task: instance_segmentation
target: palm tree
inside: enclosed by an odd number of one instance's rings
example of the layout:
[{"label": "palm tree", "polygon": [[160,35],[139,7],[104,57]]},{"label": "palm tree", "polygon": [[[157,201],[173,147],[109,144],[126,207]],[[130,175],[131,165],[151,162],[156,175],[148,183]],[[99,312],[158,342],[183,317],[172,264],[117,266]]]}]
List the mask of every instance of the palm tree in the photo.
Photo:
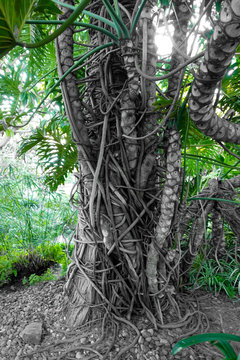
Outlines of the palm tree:
[{"label": "palm tree", "polygon": [[[75,190],[78,202],[78,222],[74,238],[75,246],[66,284],[68,321],[71,325],[85,322],[98,311],[110,311],[118,316],[123,314],[128,318],[142,309],[154,324],[165,322],[165,313],[174,311],[179,322],[183,321],[181,305],[177,291],[186,269],[197,255],[203,245],[205,226],[209,213],[213,214],[213,232],[212,243],[217,244],[222,238],[222,232],[217,230],[219,222],[215,220],[222,216],[239,238],[239,217],[235,202],[236,190],[240,185],[239,176],[223,181],[214,178],[203,191],[187,207],[186,200],[188,193],[185,187],[185,167],[181,167],[181,132],[183,135],[182,114],[188,114],[188,98],[190,115],[198,128],[205,134],[220,142],[228,142],[239,144],[239,124],[226,120],[215,113],[213,98],[239,43],[240,8],[237,0],[223,2],[220,16],[204,53],[191,58],[187,55],[188,31],[194,9],[194,1],[174,0],[164,13],[164,4],[158,11],[156,1],[113,1],[113,5],[107,0],[92,2],[84,1],[76,8],[73,0],[57,2],[61,11],[57,23],[61,24],[58,32],[49,37],[55,41],[59,80],[66,114],[72,129],[72,137],[77,149],[79,170]],[[165,25],[171,21],[174,27],[171,62],[158,57],[155,42],[155,24],[162,21]],[[90,20],[72,23],[83,9]],[[200,10],[209,14],[213,3],[204,1]],[[9,50],[15,45],[28,46],[18,40],[4,46]],[[185,71],[187,65],[194,64],[194,83],[192,74]],[[79,54],[79,46],[85,46],[89,51]],[[83,45],[80,34],[85,34],[88,28],[88,34]],[[80,78],[79,73],[84,67],[85,75]],[[204,55],[204,59],[198,67],[198,59]]]}]

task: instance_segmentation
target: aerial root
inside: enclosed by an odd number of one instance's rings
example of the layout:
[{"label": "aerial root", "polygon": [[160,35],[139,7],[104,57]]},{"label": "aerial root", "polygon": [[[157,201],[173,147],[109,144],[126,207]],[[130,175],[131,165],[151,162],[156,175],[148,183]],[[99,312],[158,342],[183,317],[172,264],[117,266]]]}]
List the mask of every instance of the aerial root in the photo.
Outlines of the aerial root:
[{"label": "aerial root", "polygon": [[[124,347],[119,350],[115,357],[115,360],[120,359],[121,356],[135,346],[140,336],[140,333],[137,327],[131,322],[121,317],[117,317],[116,315],[110,315],[106,312],[103,318],[97,320],[98,327],[92,323],[93,321],[90,322],[93,328],[92,331],[88,323],[75,329],[75,331],[59,331],[60,335],[68,337],[58,341],[54,341],[50,344],[37,349],[26,354],[22,354],[19,358],[31,358],[36,354],[44,353],[48,355],[48,360],[58,360],[70,358],[74,353],[81,352],[82,355],[87,356],[87,359],[97,358],[98,359],[105,360],[116,343],[116,340],[119,329],[119,324],[122,323],[135,334],[132,341]],[[91,339],[89,344],[83,343],[84,339]],[[94,337],[94,330],[99,330]],[[78,336],[74,336],[77,332]],[[98,336],[100,332],[102,334]]]},{"label": "aerial root", "polygon": [[[55,330],[55,334],[63,338],[48,344],[26,354],[22,354],[19,358],[32,358],[34,354],[44,353],[49,360],[57,360],[75,358],[77,353],[87,359],[99,359],[104,360],[108,359],[111,351],[113,352],[114,360],[119,360],[126,353],[136,346],[141,335],[140,331],[135,323],[124,318],[106,312],[104,316],[100,318],[73,329],[69,329],[65,331],[61,330]],[[198,305],[196,308],[196,303],[192,304],[183,298],[179,302],[179,306],[183,305],[184,309],[188,309],[184,315],[175,322],[160,324],[157,320],[155,330],[160,330],[182,328],[182,338],[193,334],[200,330],[207,331],[209,325],[205,314],[200,311]],[[125,330],[129,333],[125,340],[124,346],[119,349],[114,347],[118,342],[118,336],[121,340],[121,330]]]}]

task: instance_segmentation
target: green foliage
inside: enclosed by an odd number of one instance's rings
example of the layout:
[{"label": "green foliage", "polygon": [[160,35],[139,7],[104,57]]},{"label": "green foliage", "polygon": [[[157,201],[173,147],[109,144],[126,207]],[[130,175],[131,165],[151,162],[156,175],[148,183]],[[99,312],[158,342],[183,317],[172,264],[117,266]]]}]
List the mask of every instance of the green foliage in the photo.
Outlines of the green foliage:
[{"label": "green foliage", "polygon": [[29,248],[43,243],[47,241],[54,241],[62,232],[65,225],[71,225],[74,221],[71,209],[68,203],[68,199],[59,193],[53,193],[49,191],[43,183],[43,178],[37,176],[15,167],[9,166],[2,175],[0,186],[0,211],[2,215],[0,218],[0,244],[8,249],[8,247],[13,245],[16,248]]},{"label": "green foliage", "polygon": [[49,15],[56,15],[61,14],[61,12],[55,3],[51,0],[38,0],[32,10],[32,17],[36,18],[36,15],[40,15],[41,18],[43,14],[49,17]]},{"label": "green foliage", "polygon": [[[37,247],[37,251],[40,253],[43,258],[63,265],[66,261],[66,249],[65,244],[59,243],[52,244],[48,243],[46,243]],[[73,245],[71,245],[68,251],[68,256],[70,257],[72,253],[73,249]]]},{"label": "green foliage", "polygon": [[24,139],[20,146],[19,153],[19,157],[35,147],[35,149],[38,156],[38,164],[41,166],[45,173],[45,184],[49,186],[52,191],[56,190],[60,184],[64,184],[65,180],[69,173],[72,173],[77,164],[77,150],[71,138],[71,132],[69,123],[61,117],[56,118],[52,118],[48,123],[42,122],[40,127],[33,131],[32,135]]},{"label": "green foliage", "polygon": [[19,278],[17,279],[23,278],[22,283],[32,285],[42,281],[50,281],[58,279],[51,269],[46,270],[51,264],[60,264],[62,268],[61,274],[62,278],[66,274],[67,268],[70,262],[70,257],[74,246],[70,246],[68,254],[64,244],[56,244],[45,244],[28,251],[20,250],[15,250],[14,247],[9,247],[7,253],[5,249],[1,248],[0,259],[0,287],[7,283],[11,283],[14,279]]},{"label": "green foliage", "polygon": [[14,258],[10,259],[9,258],[7,255],[1,255],[0,258],[0,287],[11,280],[13,276],[17,277],[17,270],[14,266]]},{"label": "green foliage", "polygon": [[57,280],[57,276],[55,275],[51,269],[48,269],[44,274],[40,276],[35,274],[31,274],[28,279],[25,276],[22,281],[22,282],[24,285],[27,284],[32,285],[30,286],[37,284],[41,282],[49,281],[53,281]]},{"label": "green foliage", "polygon": [[233,257],[229,256],[229,262],[224,259],[219,259],[217,262],[216,259],[208,259],[203,256],[203,254],[198,254],[192,265],[189,276],[190,276],[190,284],[194,284],[193,286],[195,287],[207,289],[214,292],[214,293],[218,293],[223,290],[230,298],[234,298],[237,294],[240,295],[240,263]]},{"label": "green foliage", "polygon": [[29,90],[30,80],[23,77],[24,64],[21,63],[18,68],[17,72],[14,66],[10,65],[8,67],[2,66],[2,72],[0,76],[0,103],[1,107],[0,116],[0,122],[5,123],[6,126],[13,125],[17,125],[21,124],[24,120],[28,112],[32,110],[37,103],[37,98],[36,91],[32,90]]},{"label": "green foliage", "polygon": [[45,268],[49,266],[51,262],[42,258],[37,252],[31,251],[27,252],[23,250],[15,250],[12,247],[8,252],[1,255],[0,258],[0,287],[7,283],[11,282],[14,278],[18,277],[22,277],[25,273],[38,272]]},{"label": "green foliage", "polygon": [[0,0],[0,41],[1,45],[0,52],[0,58],[4,56],[7,53],[15,46],[16,42],[20,35],[25,22],[35,0],[11,0],[11,6],[9,6],[9,2],[5,0]]},{"label": "green foliage", "polygon": [[43,257],[45,259],[47,259],[56,263],[60,264],[62,268],[61,275],[63,278],[66,274],[68,265],[69,265],[71,261],[71,257],[74,246],[72,245],[71,244],[67,250],[65,244],[61,243],[56,243],[58,244],[44,244],[38,247],[38,249],[37,249]]},{"label": "green foliage", "polygon": [[203,334],[200,334],[189,337],[184,339],[180,341],[173,347],[172,351],[172,355],[176,354],[180,351],[190,346],[206,342],[210,342],[211,345],[216,347],[220,350],[224,357],[224,358],[221,359],[228,360],[239,360],[240,356],[240,353],[238,356],[232,346],[229,343],[229,341],[235,341],[240,342],[240,336],[230,334],[220,333],[207,333]]}]

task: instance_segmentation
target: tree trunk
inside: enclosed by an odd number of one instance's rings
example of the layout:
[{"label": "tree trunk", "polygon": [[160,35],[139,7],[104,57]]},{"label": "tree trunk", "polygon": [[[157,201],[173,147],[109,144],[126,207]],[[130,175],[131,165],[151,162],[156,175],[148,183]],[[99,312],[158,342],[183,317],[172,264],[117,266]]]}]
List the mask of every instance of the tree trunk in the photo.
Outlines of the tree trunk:
[{"label": "tree trunk", "polygon": [[197,75],[193,84],[189,104],[191,117],[198,128],[205,134],[218,141],[231,142],[236,144],[240,144],[240,124],[232,123],[227,119],[221,118],[216,114],[212,104],[215,90],[223,78],[235,52],[240,40],[240,8],[238,0],[232,1],[225,1],[222,6],[220,17],[214,28],[213,34],[208,44],[205,52],[204,59],[201,64]]},{"label": "tree trunk", "polygon": [[[176,319],[182,320],[176,299],[176,289],[179,284],[179,274],[182,258],[181,241],[191,219],[200,214],[193,225],[195,229],[190,240],[191,255],[196,255],[202,243],[204,222],[215,204],[211,202],[202,208],[196,201],[184,210],[178,207],[181,186],[181,150],[180,135],[176,127],[176,120],[173,126],[167,121],[163,121],[161,131],[158,122],[159,115],[155,111],[156,89],[154,81],[149,80],[156,72],[157,55],[154,40],[153,10],[154,2],[149,0],[141,14],[137,29],[129,38],[121,39],[119,43],[92,55],[85,67],[86,76],[84,89],[80,94],[75,73],[68,74],[61,86],[67,115],[72,127],[73,136],[79,155],[79,172],[75,189],[78,199],[79,218],[74,240],[75,245],[72,262],[69,268],[66,289],[69,296],[67,306],[69,325],[81,324],[95,314],[107,311],[130,318],[142,309],[156,326],[156,316],[162,325],[165,321],[163,311],[175,311]],[[236,1],[232,1],[231,6],[226,3],[229,8],[230,20],[220,16],[225,35],[220,37],[217,25],[206,56],[192,89],[190,108],[193,120],[210,135],[212,126],[204,126],[209,118],[214,114],[210,104],[213,96],[213,92],[237,46],[238,28],[233,26],[240,12]],[[174,1],[175,13],[178,17],[174,38],[176,47],[172,55],[172,70],[184,61],[186,26],[191,14],[184,1]],[[74,64],[73,52],[76,35],[74,27],[70,27],[56,41],[59,77]],[[138,9],[140,1],[121,1],[119,5],[123,21],[130,30],[132,20]],[[224,120],[214,133],[219,140],[229,139],[238,143],[239,129]],[[182,73],[178,72],[176,76],[169,79],[168,96],[175,102],[178,98],[182,82]],[[90,30],[90,47],[103,45],[109,42],[105,35]],[[106,8],[94,2],[87,10],[108,18]],[[96,25],[112,31],[110,26],[98,20],[90,20]],[[61,19],[69,17],[70,10],[63,7]],[[215,52],[223,57],[224,65],[217,63]],[[212,185],[209,190],[212,196],[220,190]],[[222,208],[218,206],[217,211],[230,222]],[[67,4],[73,4],[73,0],[66,0]],[[232,38],[233,27],[236,34]],[[236,221],[230,226],[236,227]],[[159,147],[162,151],[158,154]]]}]

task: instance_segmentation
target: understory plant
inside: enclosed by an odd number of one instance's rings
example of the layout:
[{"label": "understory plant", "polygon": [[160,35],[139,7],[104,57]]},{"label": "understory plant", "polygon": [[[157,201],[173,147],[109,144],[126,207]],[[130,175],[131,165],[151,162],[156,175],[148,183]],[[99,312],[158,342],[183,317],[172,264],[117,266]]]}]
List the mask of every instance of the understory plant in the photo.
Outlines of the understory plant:
[{"label": "understory plant", "polygon": [[72,212],[67,196],[62,193],[51,192],[44,184],[44,177],[33,173],[29,169],[23,170],[20,162],[17,167],[11,165],[1,174],[0,191],[0,244],[2,251],[8,252],[10,247],[21,249],[30,249],[46,242],[54,241],[63,232],[64,226],[68,228],[67,232],[71,232],[71,227],[74,223]]},{"label": "understory plant", "polygon": [[202,254],[199,254],[194,261],[189,274],[190,286],[191,288],[193,283],[195,288],[201,288],[209,290],[215,293],[219,293],[220,291],[224,291],[228,297],[233,298],[240,294],[240,264],[239,259],[231,255],[229,250],[229,254],[224,258],[217,259],[215,258],[204,258]]},{"label": "understory plant", "polygon": [[51,272],[50,266],[58,263],[61,267],[61,272],[60,276],[64,277],[66,273],[68,265],[70,262],[70,258],[73,248],[72,244],[67,251],[64,244],[59,244],[61,243],[51,244],[46,244],[39,246],[34,249],[26,251],[27,250],[12,249],[8,253],[0,254],[0,287],[17,279],[25,279],[22,283],[28,283],[31,285],[40,281],[52,280],[55,278]]},{"label": "understory plant", "polygon": [[175,355],[182,350],[190,346],[206,342],[210,342],[211,346],[216,346],[221,352],[224,357],[222,357],[222,359],[227,360],[240,360],[240,353],[238,354],[237,355],[234,349],[230,344],[229,341],[235,341],[240,342],[240,336],[230,334],[220,333],[206,333],[204,334],[200,334],[189,337],[186,338],[181,340],[173,347],[172,351],[172,355]]},{"label": "understory plant", "polygon": [[25,277],[23,278],[22,282],[25,286],[25,284],[34,285],[40,283],[40,282],[51,281],[57,280],[57,275],[53,273],[52,269],[49,269],[42,275],[31,274],[29,277],[30,278]]}]

